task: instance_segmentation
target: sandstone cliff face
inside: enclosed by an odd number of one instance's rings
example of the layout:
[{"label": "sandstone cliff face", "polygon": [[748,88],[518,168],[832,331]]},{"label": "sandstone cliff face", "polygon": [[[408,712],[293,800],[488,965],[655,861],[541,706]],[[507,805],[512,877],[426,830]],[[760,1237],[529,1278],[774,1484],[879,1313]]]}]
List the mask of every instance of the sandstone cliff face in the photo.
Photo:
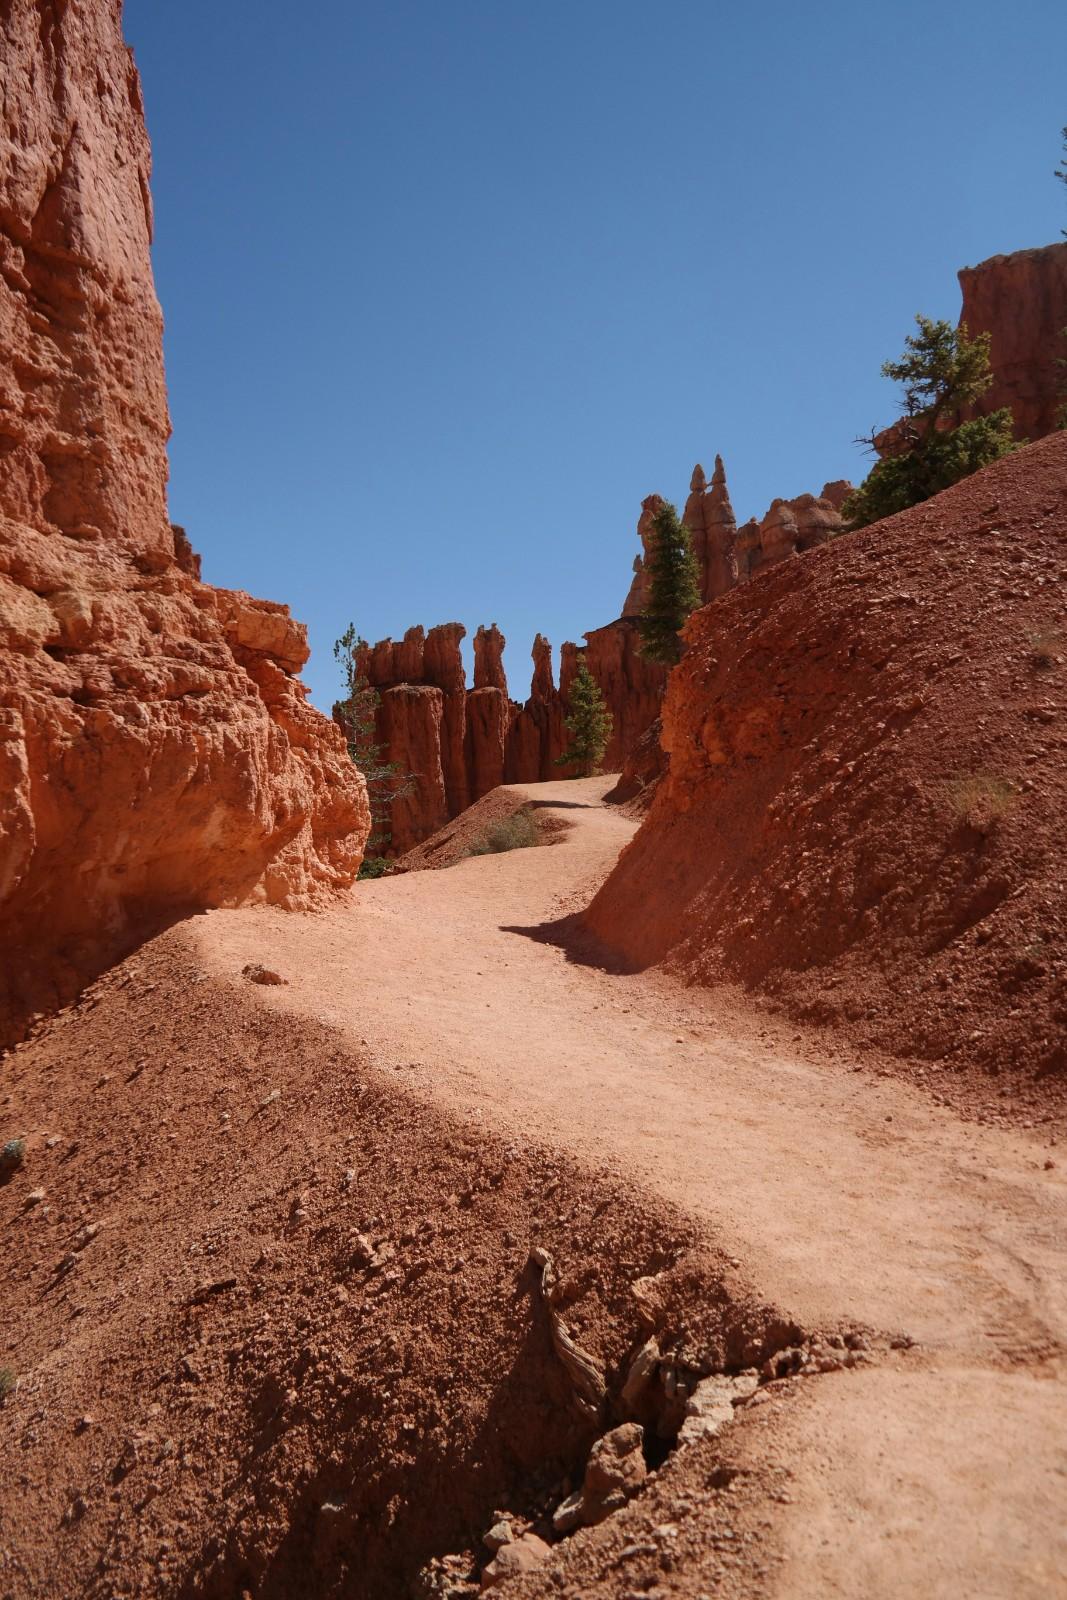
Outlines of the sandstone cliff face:
[{"label": "sandstone cliff face", "polygon": [[298,907],[354,879],[367,827],[366,797],[336,729],[310,707],[295,676],[308,655],[304,632],[283,607],[203,586],[189,541],[167,518],[166,503],[168,417],[162,365],[161,320],[150,271],[150,162],[138,76],[122,38],[120,0],[0,0],[0,29],[5,87],[0,131],[6,156],[0,174],[0,904],[0,1039],[16,1032],[26,1014],[64,997],[147,930],[191,909],[253,895]]},{"label": "sandstone cliff face", "polygon": [[1012,409],[1017,438],[1035,440],[1054,430],[1064,401],[1062,360],[1067,357],[1067,246],[1067,242],[995,257],[959,273],[963,302],[960,320],[972,334],[987,332],[991,335],[990,356],[995,382],[975,408],[981,416],[1006,405]]},{"label": "sandstone cliff face", "polygon": [[[1006,407],[1012,411],[1016,439],[1035,441],[1056,430],[1067,396],[1062,362],[1067,359],[1067,242],[990,258],[976,267],[959,270],[963,302],[959,321],[972,335],[987,333],[990,337],[990,364],[994,380],[985,394],[970,408],[943,419],[943,427],[952,427],[969,418]],[[908,446],[902,419],[875,434],[873,445],[882,458],[898,454]]]},{"label": "sandstone cliff face", "polygon": [[802,562],[780,563],[689,619],[687,655],[670,679],[662,716],[670,769],[657,788],[649,817],[586,914],[590,929],[637,968],[668,958],[697,981],[740,980],[771,993],[801,1016],[854,1026],[865,1043],[942,1062],[977,1061],[999,1074],[1039,1074],[1067,1069],[1067,915],[1062,888],[1067,871],[1067,745],[1061,735],[1067,708],[1063,587],[1067,580],[1067,434],[1058,432],[915,508],[814,552]]}]

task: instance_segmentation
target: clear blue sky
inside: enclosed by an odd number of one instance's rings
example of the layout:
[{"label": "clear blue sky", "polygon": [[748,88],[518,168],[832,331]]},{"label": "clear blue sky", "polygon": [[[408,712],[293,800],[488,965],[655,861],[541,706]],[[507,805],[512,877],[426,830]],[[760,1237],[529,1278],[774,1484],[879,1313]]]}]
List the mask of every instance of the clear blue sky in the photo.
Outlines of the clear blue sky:
[{"label": "clear blue sky", "polygon": [[171,517],[187,526],[209,581],[287,602],[311,628],[313,697],[327,707],[336,686],[330,645],[350,619],[372,640],[419,622],[500,623],[514,696],[528,693],[530,641],[538,628],[558,644],[618,615],[629,580],[640,500],[654,490],[681,501],[694,462],[723,454],[738,517],[763,513],[770,500],[866,470],[854,436],[894,416],[894,389],[877,375],[881,360],[897,354],[915,312],[957,317],[956,269],[997,253],[1051,242],[1067,224],[1067,194],[1052,176],[1067,115],[1067,7],[1059,0],[950,5],[941,0],[721,6],[681,0],[317,0],[313,3],[126,0],[126,29],[142,72],[155,155],[156,264],[173,416]]}]

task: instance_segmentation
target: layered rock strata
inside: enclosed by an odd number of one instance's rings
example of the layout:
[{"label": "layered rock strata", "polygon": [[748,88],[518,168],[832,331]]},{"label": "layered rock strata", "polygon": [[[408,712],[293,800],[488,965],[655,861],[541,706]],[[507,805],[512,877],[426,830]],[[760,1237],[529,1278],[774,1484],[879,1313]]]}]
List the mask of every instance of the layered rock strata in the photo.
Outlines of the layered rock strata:
[{"label": "layered rock strata", "polygon": [[166,504],[168,416],[162,361],[162,324],[151,273],[150,157],[138,75],[122,37],[120,0],[51,4],[4,0],[0,12],[5,89],[1,114],[5,159],[0,175],[0,773],[0,1040],[20,1031],[27,1014],[65,997],[144,933],[189,910],[252,896],[303,907],[355,877],[367,828],[366,795],[336,729],[309,706],[296,676],[308,654],[304,631],[282,606],[207,587],[184,531],[170,525]]}]

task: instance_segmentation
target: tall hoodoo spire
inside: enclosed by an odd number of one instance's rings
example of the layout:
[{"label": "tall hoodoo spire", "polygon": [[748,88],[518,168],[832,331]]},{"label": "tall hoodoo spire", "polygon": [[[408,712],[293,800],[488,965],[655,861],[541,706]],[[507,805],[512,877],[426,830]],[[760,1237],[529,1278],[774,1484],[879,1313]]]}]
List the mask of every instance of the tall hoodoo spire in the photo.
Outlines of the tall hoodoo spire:
[{"label": "tall hoodoo spire", "polygon": [[725,472],[721,456],[717,455],[710,488],[703,467],[698,463],[692,474],[689,498],[686,503],[683,519],[690,533],[698,568],[701,599],[706,603],[731,589],[737,581],[737,569],[734,554],[736,524],[726,485]]}]

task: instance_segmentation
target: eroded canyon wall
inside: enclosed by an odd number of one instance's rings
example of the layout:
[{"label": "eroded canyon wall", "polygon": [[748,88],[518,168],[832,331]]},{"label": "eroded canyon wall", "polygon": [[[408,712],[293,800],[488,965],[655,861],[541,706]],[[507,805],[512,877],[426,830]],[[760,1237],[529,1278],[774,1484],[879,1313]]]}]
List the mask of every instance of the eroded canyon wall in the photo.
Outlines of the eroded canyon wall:
[{"label": "eroded canyon wall", "polygon": [[168,417],[162,358],[162,322],[151,273],[150,155],[137,70],[122,37],[121,0],[0,0],[4,87],[0,184],[0,949],[0,1040],[19,1030],[27,1014],[64,998],[145,932],[188,910],[252,896],[301,907],[355,878],[368,825],[366,794],[336,727],[309,706],[297,676],[308,654],[304,630],[284,607],[204,585],[186,534],[170,525],[166,504]]},{"label": "eroded canyon wall", "polygon": [[[420,626],[408,630],[401,641],[384,640],[364,649],[358,668],[380,695],[376,726],[383,757],[416,781],[392,806],[390,850],[401,854],[499,784],[547,781],[565,775],[557,763],[568,742],[564,722],[570,706],[569,693],[578,664],[579,647],[568,641],[561,651],[559,687],[554,681],[551,644],[539,633],[532,647],[533,670],[529,698],[522,704],[510,699],[502,658],[506,640],[496,625],[479,628],[474,639],[474,687],[467,688],[460,646],[466,631],[459,623],[444,623],[425,632]],[[583,652],[613,714],[614,730],[604,763],[609,771],[621,766],[625,751],[657,716],[667,673],[640,656],[638,628],[632,620],[622,619],[585,635]]]}]

